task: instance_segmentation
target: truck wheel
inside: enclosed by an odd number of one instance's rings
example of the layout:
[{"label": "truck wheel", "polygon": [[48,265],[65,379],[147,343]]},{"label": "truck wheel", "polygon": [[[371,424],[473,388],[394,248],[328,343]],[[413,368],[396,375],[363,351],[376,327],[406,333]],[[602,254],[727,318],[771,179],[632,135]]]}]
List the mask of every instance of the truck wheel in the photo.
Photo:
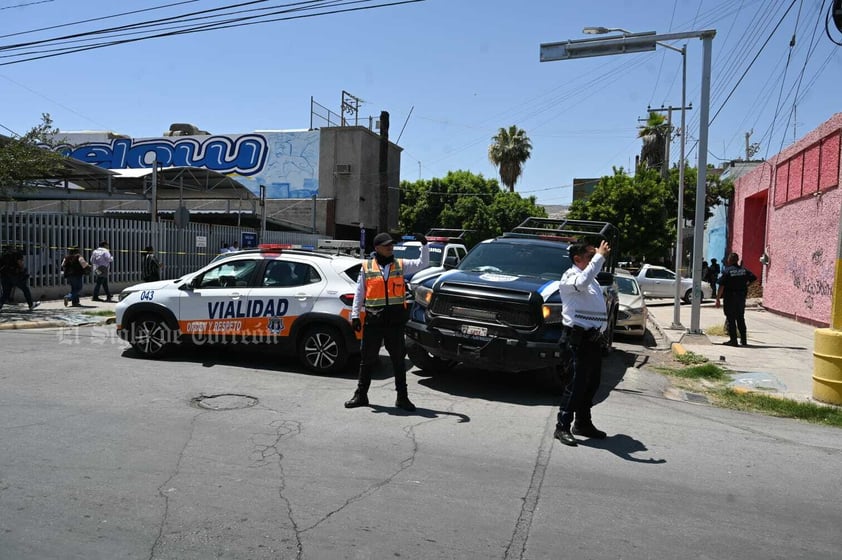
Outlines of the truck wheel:
[{"label": "truck wheel", "polygon": [[138,316],[130,325],[130,337],[129,341],[132,347],[143,356],[147,358],[160,358],[168,354],[172,349],[176,340],[177,332],[173,330],[161,316],[149,313]]},{"label": "truck wheel", "polygon": [[444,373],[450,371],[457,363],[456,361],[443,359],[430,355],[422,346],[407,338],[406,343],[407,355],[414,365],[420,369],[432,373]]},{"label": "truck wheel", "polygon": [[316,373],[331,374],[340,371],[348,363],[349,354],[339,330],[329,326],[314,326],[307,330],[299,340],[298,355],[300,360],[306,368]]}]

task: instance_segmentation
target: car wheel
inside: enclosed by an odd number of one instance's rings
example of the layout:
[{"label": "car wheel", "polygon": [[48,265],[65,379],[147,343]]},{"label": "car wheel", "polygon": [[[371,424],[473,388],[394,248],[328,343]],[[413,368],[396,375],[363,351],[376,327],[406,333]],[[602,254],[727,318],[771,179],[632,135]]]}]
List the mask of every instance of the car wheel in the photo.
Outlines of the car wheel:
[{"label": "car wheel", "polygon": [[613,344],[617,319],[617,310],[616,307],[609,317],[609,319],[605,333],[603,337],[603,354],[608,355],[613,349]]},{"label": "car wheel", "polygon": [[299,359],[307,369],[317,373],[335,373],[344,368],[348,361],[349,355],[345,342],[338,330],[328,326],[316,326],[307,330],[299,340],[298,351]]},{"label": "car wheel", "polygon": [[682,298],[682,301],[687,304],[693,303],[692,302],[692,288],[689,288],[684,294]]},{"label": "car wheel", "polygon": [[413,364],[420,369],[430,373],[444,373],[450,371],[459,363],[453,360],[448,360],[436,357],[430,354],[420,345],[411,339],[406,339],[406,346],[407,355]]},{"label": "car wheel", "polygon": [[130,345],[138,352],[146,358],[161,358],[170,352],[176,340],[177,332],[173,330],[161,316],[152,314],[144,314],[133,320],[130,326]]}]

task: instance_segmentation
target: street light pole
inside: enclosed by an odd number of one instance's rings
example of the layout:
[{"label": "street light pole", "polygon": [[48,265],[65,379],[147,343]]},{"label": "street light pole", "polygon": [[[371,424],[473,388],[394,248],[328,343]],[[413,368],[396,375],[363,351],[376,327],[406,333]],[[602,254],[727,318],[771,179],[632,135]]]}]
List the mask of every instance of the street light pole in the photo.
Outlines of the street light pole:
[{"label": "street light pole", "polygon": [[[717,31],[708,30],[662,34],[651,32],[633,34],[619,28],[585,28],[584,33],[597,34],[612,31],[620,31],[624,35],[605,38],[574,40],[541,44],[540,49],[540,62],[609,55],[653,51],[657,45],[665,46],[664,42],[698,37],[703,43],[703,49],[700,109],[698,168],[696,190],[696,209],[694,225],[693,282],[690,333],[699,333],[701,294],[701,268],[705,210],[710,93],[712,41]],[[687,131],[682,131],[682,165],[684,161],[684,139]],[[682,90],[682,108],[684,106],[685,88]],[[683,195],[678,207],[683,211]],[[682,114],[682,130],[685,123],[683,109]],[[681,186],[679,194],[683,194],[683,181]],[[676,273],[680,275],[677,265]]]},{"label": "street light pole", "polygon": [[678,186],[676,236],[675,261],[675,271],[676,277],[674,298],[673,321],[671,328],[676,329],[683,329],[680,316],[681,295],[681,265],[683,249],[683,221],[685,158],[685,145],[686,133],[685,128],[686,122],[685,118],[686,112],[686,44],[680,49],[659,42],[661,46],[680,52],[682,59],[682,86],[681,109],[681,128],[679,174]]}]

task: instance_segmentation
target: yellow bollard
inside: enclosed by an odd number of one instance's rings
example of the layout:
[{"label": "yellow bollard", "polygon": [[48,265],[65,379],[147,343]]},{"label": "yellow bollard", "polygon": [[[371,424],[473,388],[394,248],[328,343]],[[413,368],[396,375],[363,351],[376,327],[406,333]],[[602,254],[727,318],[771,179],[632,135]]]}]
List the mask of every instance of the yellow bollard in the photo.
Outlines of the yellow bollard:
[{"label": "yellow bollard", "polygon": [[815,329],[814,350],[813,387],[813,398],[819,401],[836,405],[842,405],[842,331],[829,328]]}]

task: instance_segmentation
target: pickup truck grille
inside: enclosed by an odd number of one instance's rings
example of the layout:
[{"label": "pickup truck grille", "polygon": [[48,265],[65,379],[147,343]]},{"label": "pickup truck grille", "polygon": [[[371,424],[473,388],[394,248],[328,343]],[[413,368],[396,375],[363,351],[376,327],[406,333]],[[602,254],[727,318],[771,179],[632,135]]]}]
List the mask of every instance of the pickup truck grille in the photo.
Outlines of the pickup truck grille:
[{"label": "pickup truck grille", "polygon": [[438,294],[433,300],[430,312],[434,315],[439,315],[459,319],[477,320],[494,324],[502,324],[523,329],[531,329],[538,326],[538,321],[533,312],[530,304],[507,301],[496,301],[489,299],[468,298],[454,295]]}]

